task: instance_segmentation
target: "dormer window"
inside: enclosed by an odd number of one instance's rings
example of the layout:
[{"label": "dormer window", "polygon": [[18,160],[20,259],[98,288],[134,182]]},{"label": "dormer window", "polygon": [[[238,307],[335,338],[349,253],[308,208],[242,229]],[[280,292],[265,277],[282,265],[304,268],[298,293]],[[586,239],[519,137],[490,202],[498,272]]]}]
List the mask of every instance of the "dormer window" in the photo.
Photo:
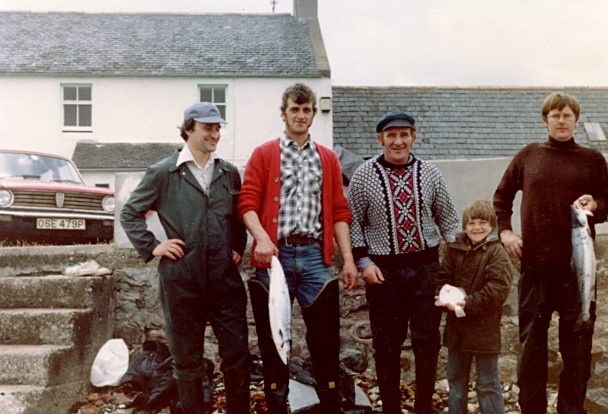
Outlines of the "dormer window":
[{"label": "dormer window", "polygon": [[584,127],[589,141],[606,141],[606,137],[600,123],[596,122],[584,122]]}]

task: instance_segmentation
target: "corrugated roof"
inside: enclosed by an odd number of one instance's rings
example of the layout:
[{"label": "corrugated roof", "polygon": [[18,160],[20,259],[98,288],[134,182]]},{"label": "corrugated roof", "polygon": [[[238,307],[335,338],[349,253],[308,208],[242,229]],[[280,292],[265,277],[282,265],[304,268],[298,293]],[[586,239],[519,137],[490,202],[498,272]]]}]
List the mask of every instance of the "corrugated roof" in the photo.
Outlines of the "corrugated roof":
[{"label": "corrugated roof", "polygon": [[541,119],[540,108],[545,96],[558,89],[579,97],[581,105],[581,115],[574,137],[581,144],[608,152],[608,143],[589,142],[582,122],[598,122],[604,131],[608,132],[608,88],[492,88],[386,87],[333,87],[333,135],[334,145],[339,145],[363,157],[368,157],[380,151],[375,132],[376,121],[386,112],[397,109],[408,111],[415,117],[417,125],[417,139],[413,151],[422,158],[431,160],[466,159],[511,156],[527,143],[546,139],[546,130]]},{"label": "corrugated roof", "polygon": [[127,170],[131,169],[142,170],[168,156],[178,149],[182,147],[185,143],[139,143],[135,144],[125,143],[101,143],[81,141],[77,143],[72,159],[76,165],[81,170],[109,169],[116,170]]},{"label": "corrugated roof", "polygon": [[321,77],[315,66],[312,42],[306,21],[297,19],[290,15],[157,14],[100,14],[66,13],[0,12],[0,74],[110,76],[269,77]]}]

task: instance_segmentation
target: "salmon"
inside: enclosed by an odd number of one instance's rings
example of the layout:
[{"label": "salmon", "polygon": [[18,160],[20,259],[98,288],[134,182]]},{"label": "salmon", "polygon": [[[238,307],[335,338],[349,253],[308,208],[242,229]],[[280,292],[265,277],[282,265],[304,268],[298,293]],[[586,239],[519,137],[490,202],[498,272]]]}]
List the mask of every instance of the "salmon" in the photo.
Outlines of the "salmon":
[{"label": "salmon", "polygon": [[580,320],[586,322],[590,320],[590,314],[591,302],[596,301],[593,296],[595,292],[596,274],[596,260],[594,250],[593,242],[587,216],[593,214],[590,212],[571,205],[572,225],[572,231],[571,235],[572,245],[572,262],[577,275],[578,285],[581,301],[581,311]]},{"label": "salmon", "polygon": [[273,255],[269,272],[270,279],[268,305],[270,325],[273,340],[278,353],[283,363],[287,365],[290,354],[291,346],[291,302],[288,288],[282,267],[277,257]]}]

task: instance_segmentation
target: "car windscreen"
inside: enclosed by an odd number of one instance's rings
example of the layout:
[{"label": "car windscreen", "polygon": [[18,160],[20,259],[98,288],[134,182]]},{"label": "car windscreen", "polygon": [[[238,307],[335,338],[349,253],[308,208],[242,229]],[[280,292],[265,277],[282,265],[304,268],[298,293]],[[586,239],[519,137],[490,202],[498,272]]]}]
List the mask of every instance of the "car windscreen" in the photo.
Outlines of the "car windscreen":
[{"label": "car windscreen", "polygon": [[14,153],[6,153],[0,152],[0,179],[10,178],[15,179],[61,182],[68,182],[82,184],[82,181],[73,164],[61,158],[36,154]]}]

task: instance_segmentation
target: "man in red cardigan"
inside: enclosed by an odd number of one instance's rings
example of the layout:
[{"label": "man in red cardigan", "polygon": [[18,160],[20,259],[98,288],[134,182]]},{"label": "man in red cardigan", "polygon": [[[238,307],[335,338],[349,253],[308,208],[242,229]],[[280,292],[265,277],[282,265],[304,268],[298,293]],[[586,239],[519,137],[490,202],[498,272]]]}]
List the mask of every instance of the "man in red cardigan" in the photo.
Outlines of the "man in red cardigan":
[{"label": "man in red cardigan", "polygon": [[338,283],[330,271],[335,239],[343,260],[342,273],[345,287],[350,290],[358,285],[358,274],[352,254],[349,229],[351,214],[343,192],[341,170],[336,156],[333,151],[314,142],[309,135],[309,129],[316,112],[316,96],[308,86],[298,83],[287,88],[282,96],[281,115],[286,128],[281,137],[262,144],[254,150],[245,169],[243,186],[239,195],[238,212],[253,238],[252,264],[257,270],[248,283],[264,370],[264,388],[270,414],[287,414],[288,367],[282,363],[271,338],[268,310],[268,296],[269,276],[267,271],[273,255],[278,257],[284,271],[292,300],[297,297],[307,329],[306,339],[312,362],[322,412],[331,414],[340,412],[337,386],[339,367],[339,320]]}]

